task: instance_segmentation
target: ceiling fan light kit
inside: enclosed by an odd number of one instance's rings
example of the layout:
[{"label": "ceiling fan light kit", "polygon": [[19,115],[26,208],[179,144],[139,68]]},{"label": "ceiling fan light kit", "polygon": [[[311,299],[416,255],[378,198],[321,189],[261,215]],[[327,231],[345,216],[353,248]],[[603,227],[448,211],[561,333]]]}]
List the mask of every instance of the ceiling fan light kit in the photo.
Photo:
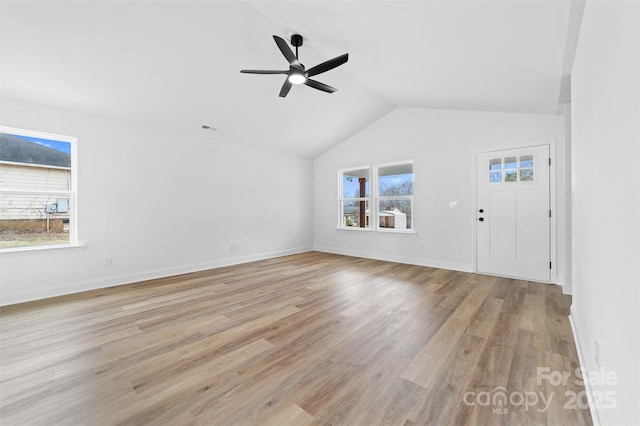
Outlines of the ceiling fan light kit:
[{"label": "ceiling fan light kit", "polygon": [[300,84],[304,83],[307,79],[303,73],[295,72],[290,74],[288,78],[291,83],[294,84]]},{"label": "ceiling fan light kit", "polygon": [[279,96],[284,97],[288,94],[292,86],[303,84],[318,90],[330,93],[337,91],[337,89],[333,87],[309,78],[333,69],[347,62],[348,60],[348,54],[344,54],[324,62],[307,70],[303,64],[299,62],[298,55],[298,48],[303,45],[303,37],[299,34],[291,34],[291,43],[295,48],[295,55],[284,39],[278,36],[273,35],[274,40],[283,55],[289,63],[289,70],[241,70],[240,73],[259,74],[283,74],[288,76],[281,89]]}]

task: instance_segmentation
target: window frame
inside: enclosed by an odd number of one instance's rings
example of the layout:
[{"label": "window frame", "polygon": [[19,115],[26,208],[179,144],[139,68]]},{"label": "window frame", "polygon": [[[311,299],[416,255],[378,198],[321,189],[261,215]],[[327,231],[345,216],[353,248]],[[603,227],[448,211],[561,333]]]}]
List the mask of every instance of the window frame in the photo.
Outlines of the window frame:
[{"label": "window frame", "polygon": [[[68,243],[60,244],[46,244],[18,247],[0,248],[0,253],[18,252],[25,251],[49,249],[64,248],[78,246],[78,224],[77,179],[77,137],[11,127],[5,126],[0,126],[0,133],[4,133],[22,136],[46,139],[69,143],[70,149],[69,190],[49,189],[31,189],[7,186],[5,183],[0,188],[0,196],[9,195],[38,195],[40,194],[57,197],[68,197],[69,201],[68,213],[69,217],[69,239]],[[3,162],[6,164],[22,164],[20,163]]]},{"label": "window frame", "polygon": [[[415,221],[415,205],[414,201],[415,191],[415,172],[413,166],[414,162],[413,159],[409,159],[390,162],[378,163],[354,167],[342,168],[338,170],[338,220],[337,229],[342,230],[350,230],[376,232],[391,233],[416,234]],[[379,185],[379,169],[393,166],[410,165],[411,165],[414,189],[412,195],[398,196],[381,196]],[[379,203],[386,200],[407,200],[410,202],[411,214],[411,228],[407,229],[401,229],[381,227],[380,224]],[[344,197],[343,181],[345,172],[359,170],[368,169],[368,177],[370,184],[368,197],[352,198]],[[367,201],[369,208],[369,226],[363,228],[359,227],[347,226],[343,223],[344,213],[344,201]]]},{"label": "window frame", "polygon": [[[360,231],[371,231],[371,218],[369,218],[369,226],[362,227],[358,226],[347,226],[343,224],[344,214],[344,201],[353,201],[357,202],[364,201],[369,204],[369,210],[371,209],[371,205],[373,189],[373,185],[371,169],[370,165],[362,165],[364,166],[351,167],[340,169],[338,171],[338,194],[339,198],[338,200],[339,204],[338,213],[338,229],[342,229]],[[344,197],[344,184],[343,186],[345,172],[361,170],[367,169],[367,178],[369,182],[369,195],[366,197]]]},{"label": "window frame", "polygon": [[[495,158],[489,159],[489,168],[488,177],[490,185],[496,185],[508,183],[510,184],[514,183],[531,182],[535,181],[535,165],[532,155],[526,154],[527,155],[521,155]],[[530,172],[530,174],[527,179],[522,180],[522,171]],[[507,179],[507,172],[511,173],[515,173],[515,180]],[[495,178],[496,173],[499,173],[500,179],[498,182]],[[523,166],[522,163],[531,161],[531,165],[527,165]],[[514,158],[516,161],[507,163],[507,160]],[[507,164],[515,164],[514,167],[507,168]],[[499,168],[491,168],[495,165],[499,165]],[[525,158],[527,157],[531,157],[531,159]]]},{"label": "window frame", "polygon": [[[415,190],[412,191],[412,195],[400,196],[380,196],[379,180],[380,176],[379,169],[392,166],[411,165],[412,173],[411,171],[413,184],[415,184],[415,173],[413,169],[413,159],[406,160],[383,163],[373,165],[374,169],[374,182],[375,190],[374,194],[376,231],[382,232],[401,233],[415,233],[414,218],[414,198]],[[411,228],[407,229],[401,229],[380,227],[379,218],[379,203],[386,200],[406,200],[410,201],[411,215]]]}]

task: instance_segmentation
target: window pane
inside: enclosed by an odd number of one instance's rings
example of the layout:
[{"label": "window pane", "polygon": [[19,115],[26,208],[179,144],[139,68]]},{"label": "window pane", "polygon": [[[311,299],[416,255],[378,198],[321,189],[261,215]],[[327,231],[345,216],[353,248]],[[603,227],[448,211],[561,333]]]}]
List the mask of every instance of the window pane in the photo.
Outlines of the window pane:
[{"label": "window pane", "polygon": [[520,167],[522,168],[526,168],[533,167],[534,164],[533,159],[533,155],[528,155],[524,156],[521,156],[520,159]]},{"label": "window pane", "polygon": [[378,168],[378,175],[379,195],[384,197],[387,196],[406,196],[413,195],[413,171],[411,162],[397,165],[386,166]]},{"label": "window pane", "polygon": [[5,188],[61,191],[71,190],[71,144],[66,142],[40,138],[0,133],[0,184]]},{"label": "window pane", "polygon": [[342,201],[342,227],[352,227],[369,228],[369,205],[368,201],[353,201]]},{"label": "window pane", "polygon": [[379,215],[379,228],[405,229],[412,229],[412,221],[411,200],[381,200],[379,203],[378,217]]},{"label": "window pane", "polygon": [[533,169],[523,169],[521,170],[520,171],[520,181],[533,181],[534,179],[534,173]]},{"label": "window pane", "polygon": [[500,158],[496,159],[491,159],[490,162],[490,170],[501,170],[502,166],[502,163]]},{"label": "window pane", "polygon": [[492,184],[498,183],[502,183],[502,171],[492,171],[490,172],[489,173],[489,182]]},{"label": "window pane", "polygon": [[504,172],[505,182],[517,182],[517,171],[515,170],[508,170]]},{"label": "window pane", "polygon": [[516,157],[508,157],[504,159],[504,169],[513,169],[517,168],[517,162]]},{"label": "window pane", "polygon": [[59,244],[68,244],[70,219],[69,212],[69,198],[47,194],[5,194],[0,195],[0,248],[9,248]]},{"label": "window pane", "polygon": [[369,168],[364,168],[366,169],[352,170],[343,172],[342,178],[343,192],[342,198],[356,198],[369,197],[370,193]]}]

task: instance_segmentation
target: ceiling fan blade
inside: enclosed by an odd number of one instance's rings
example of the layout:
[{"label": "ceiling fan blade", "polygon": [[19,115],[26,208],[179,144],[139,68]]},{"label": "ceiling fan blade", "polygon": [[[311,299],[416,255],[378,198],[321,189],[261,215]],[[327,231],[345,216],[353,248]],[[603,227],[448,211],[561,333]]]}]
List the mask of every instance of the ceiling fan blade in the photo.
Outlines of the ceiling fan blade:
[{"label": "ceiling fan blade", "polygon": [[297,68],[301,68],[300,63],[290,48],[285,40],[279,36],[273,35],[273,37],[280,50],[287,60],[291,65]]},{"label": "ceiling fan blade", "polygon": [[337,89],[333,87],[317,81],[312,79],[308,79],[303,83],[306,85],[319,90],[330,93],[337,91]]},{"label": "ceiling fan blade", "polygon": [[240,72],[242,73],[259,74],[288,74],[290,70],[241,70]]},{"label": "ceiling fan blade", "polygon": [[287,77],[281,89],[279,96],[281,97],[285,97],[291,89],[292,85],[292,84]]},{"label": "ceiling fan blade", "polygon": [[318,65],[313,67],[306,72],[309,77],[323,73],[339,66],[347,62],[348,60],[348,54],[344,54],[324,62]]}]

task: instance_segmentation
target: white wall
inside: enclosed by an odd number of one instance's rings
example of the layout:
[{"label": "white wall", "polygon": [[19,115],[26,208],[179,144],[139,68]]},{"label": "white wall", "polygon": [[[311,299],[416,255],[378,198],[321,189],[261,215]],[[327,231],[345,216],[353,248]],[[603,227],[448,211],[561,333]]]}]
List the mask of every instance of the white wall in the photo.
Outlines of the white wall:
[{"label": "white wall", "polygon": [[596,417],[602,424],[621,425],[640,424],[640,179],[639,166],[640,162],[639,11],[639,2],[609,2],[587,1],[572,73],[572,102],[573,290],[572,318],[584,366],[593,372],[598,370],[595,360],[595,341],[600,345],[600,367],[617,374],[618,382],[609,386],[594,386],[593,392],[614,391],[616,408],[597,410]]},{"label": "white wall", "polygon": [[558,230],[563,229],[563,234],[558,242],[558,253],[559,263],[565,265],[564,271],[558,271],[558,281],[563,283],[564,292],[572,295],[572,227],[571,218],[572,214],[571,195],[571,140],[572,136],[571,129],[571,103],[562,104],[564,123],[564,142],[563,146],[564,152],[563,156],[564,160],[564,172],[558,175],[558,187],[564,189],[558,192],[558,203],[562,205],[565,214],[559,218]]},{"label": "white wall", "polygon": [[[185,137],[179,134],[11,100],[2,99],[2,125],[78,137],[78,173],[79,241],[85,247],[0,254],[0,303],[6,304],[179,273],[308,250],[312,247],[312,164],[310,160],[217,142],[204,131],[202,137]],[[113,266],[105,268],[105,261],[110,258]],[[232,244],[238,245],[238,251],[229,251]]]},{"label": "white wall", "polygon": [[[563,119],[561,115],[540,115],[399,108],[389,114],[333,149],[314,160],[314,210],[315,214],[314,243],[317,250],[467,271],[474,270],[474,202],[475,156],[477,152],[549,143],[556,164],[562,168],[564,150],[557,147],[563,142]],[[337,170],[341,168],[405,159],[414,159],[414,212],[416,235],[337,230]],[[460,209],[449,209],[449,201],[459,201]],[[565,266],[555,264],[562,271]],[[555,198],[555,187],[551,194]]]}]

